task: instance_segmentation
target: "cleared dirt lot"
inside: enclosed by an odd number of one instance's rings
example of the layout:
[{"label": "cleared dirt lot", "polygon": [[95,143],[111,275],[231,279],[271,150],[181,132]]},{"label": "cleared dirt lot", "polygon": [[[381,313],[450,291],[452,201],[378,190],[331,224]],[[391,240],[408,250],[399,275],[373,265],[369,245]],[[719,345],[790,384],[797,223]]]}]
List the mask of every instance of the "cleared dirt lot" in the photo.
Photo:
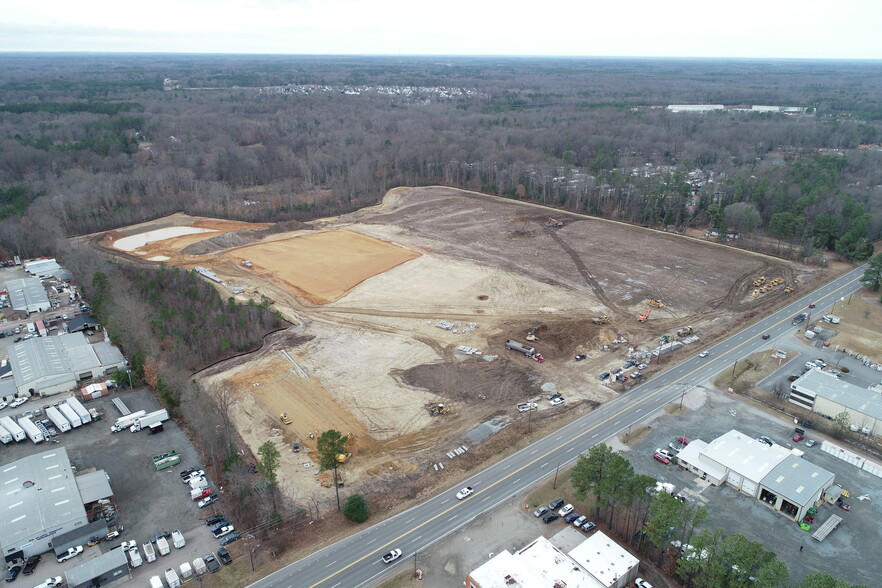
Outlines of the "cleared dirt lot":
[{"label": "cleared dirt lot", "polygon": [[[352,457],[342,471],[349,485],[400,472],[409,474],[425,470],[466,439],[466,433],[484,421],[515,413],[514,404],[543,395],[551,386],[570,400],[563,408],[604,402],[627,390],[622,384],[603,385],[595,376],[613,361],[619,362],[629,347],[652,350],[661,335],[691,324],[707,342],[782,297],[784,284],[804,288],[822,272],[694,239],[448,188],[431,187],[391,189],[380,205],[337,218],[276,229],[180,215],[90,238],[102,250],[140,261],[161,256],[168,265],[211,268],[223,281],[218,287],[223,296],[268,301],[296,326],[270,341],[259,353],[217,366],[201,377],[230,385],[237,393],[236,425],[253,450],[267,438],[277,442],[286,465],[282,474],[291,497],[314,493],[319,486],[310,455],[292,453],[289,442],[310,444],[310,435],[332,427],[353,435]],[[116,239],[168,226],[210,228],[212,233],[190,234],[148,243],[131,253],[112,249]],[[523,339],[534,327],[539,338],[534,344],[547,360],[541,364],[503,347],[506,338]],[[780,285],[756,297],[753,282],[760,277],[782,279]],[[664,301],[645,324],[636,320],[651,298]],[[427,408],[442,402],[452,407],[451,414],[431,418]],[[593,324],[592,316],[609,315],[610,324]],[[472,355],[456,352],[458,345],[480,350]],[[278,419],[286,411],[294,423],[284,426]],[[574,362],[574,353],[588,353],[587,361]],[[563,226],[551,226],[550,214]]]}]

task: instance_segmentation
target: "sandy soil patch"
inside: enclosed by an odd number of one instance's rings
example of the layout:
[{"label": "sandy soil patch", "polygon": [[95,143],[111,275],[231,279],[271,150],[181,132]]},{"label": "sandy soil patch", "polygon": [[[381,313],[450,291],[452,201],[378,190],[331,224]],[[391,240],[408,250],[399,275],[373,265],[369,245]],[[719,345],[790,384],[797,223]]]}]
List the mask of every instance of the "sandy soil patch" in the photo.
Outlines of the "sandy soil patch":
[{"label": "sandy soil patch", "polygon": [[169,256],[161,255],[158,255],[148,258],[148,261],[162,262],[167,261],[171,259]]},{"label": "sandy soil patch", "polygon": [[178,226],[152,230],[121,238],[115,241],[113,245],[116,249],[128,252],[132,252],[150,243],[161,241],[187,235],[209,232],[216,232],[212,229],[189,227],[182,227]]},{"label": "sandy soil patch", "polygon": [[324,304],[338,299],[366,279],[418,257],[420,253],[352,231],[341,230],[317,233],[293,238],[259,243],[236,250],[236,255],[253,263],[256,270],[283,282],[304,298],[315,304]]},{"label": "sandy soil patch", "polygon": [[879,331],[882,320],[882,305],[879,301],[878,294],[862,290],[844,301],[836,302],[834,313],[829,309],[823,309],[815,315],[818,319],[824,314],[834,314],[840,317],[841,322],[835,325],[821,322],[822,327],[834,330],[838,333],[829,339],[831,344],[859,353],[875,361],[882,361],[882,336]]}]

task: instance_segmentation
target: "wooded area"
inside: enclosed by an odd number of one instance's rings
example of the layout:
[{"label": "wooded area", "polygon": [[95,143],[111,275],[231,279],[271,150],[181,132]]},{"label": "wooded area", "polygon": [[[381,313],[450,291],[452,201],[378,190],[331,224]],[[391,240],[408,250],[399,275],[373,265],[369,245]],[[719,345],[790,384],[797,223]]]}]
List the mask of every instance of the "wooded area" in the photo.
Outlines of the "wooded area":
[{"label": "wooded area", "polygon": [[[58,252],[58,238],[113,228],[179,211],[248,221],[307,220],[375,204],[387,189],[400,185],[443,184],[539,202],[574,211],[675,230],[693,226],[769,237],[780,245],[773,252],[803,257],[828,248],[854,260],[867,257],[882,228],[880,130],[882,126],[882,78],[872,62],[701,60],[323,57],[267,56],[9,55],[0,56],[0,214],[0,242],[7,252],[28,256]],[[666,104],[701,104],[798,106],[802,113],[732,110],[674,113]]]}]

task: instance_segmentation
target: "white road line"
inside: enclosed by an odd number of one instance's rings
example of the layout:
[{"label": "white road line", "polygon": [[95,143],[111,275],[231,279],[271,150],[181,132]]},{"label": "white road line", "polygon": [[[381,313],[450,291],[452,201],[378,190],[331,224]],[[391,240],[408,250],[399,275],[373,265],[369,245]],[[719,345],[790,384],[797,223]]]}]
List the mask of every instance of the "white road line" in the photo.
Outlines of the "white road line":
[{"label": "white road line", "polygon": [[415,520],[415,517],[414,517],[410,519],[406,521],[405,520],[405,524],[407,524]]},{"label": "white road line", "polygon": [[591,439],[593,439],[597,437],[598,435],[599,434],[595,434],[593,435],[592,435]]},{"label": "white road line", "polygon": [[533,451],[529,454],[532,455],[533,455],[538,452],[538,449],[537,449]]},{"label": "white road line", "polygon": [[622,420],[618,420],[613,423],[613,427],[614,426],[618,425],[621,421]]},{"label": "white road line", "polygon": [[548,462],[546,462],[542,464],[538,467],[543,468],[548,465]]},{"label": "white road line", "polygon": [[517,484],[515,483],[518,483],[520,480],[520,478],[516,479],[511,483]]},{"label": "white road line", "polygon": [[376,539],[373,539],[365,543],[365,545],[369,545],[376,541]]},{"label": "white road line", "polygon": [[458,516],[459,515],[454,515],[452,516],[447,520],[451,521],[457,518]]},{"label": "white road line", "polygon": [[555,439],[556,441],[562,439],[563,437],[563,435],[560,436]]},{"label": "white road line", "polygon": [[417,537],[412,540],[412,542],[415,542],[421,539],[422,537],[421,535]]},{"label": "white road line", "polygon": [[337,563],[336,559],[334,562],[332,562],[325,566],[327,568],[332,566],[336,564]]},{"label": "white road line", "polygon": [[566,453],[572,452],[575,448],[576,447],[571,447],[565,451],[568,452]]}]

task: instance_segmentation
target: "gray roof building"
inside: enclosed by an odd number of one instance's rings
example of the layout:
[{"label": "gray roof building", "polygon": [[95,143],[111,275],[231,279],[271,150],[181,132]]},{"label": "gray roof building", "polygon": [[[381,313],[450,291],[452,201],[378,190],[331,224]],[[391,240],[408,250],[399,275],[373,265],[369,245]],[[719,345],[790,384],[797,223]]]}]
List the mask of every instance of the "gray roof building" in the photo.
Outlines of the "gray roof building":
[{"label": "gray roof building", "polygon": [[66,324],[68,332],[75,332],[100,327],[100,323],[93,317],[89,314],[80,314],[70,319]]},{"label": "gray roof building", "polygon": [[832,485],[834,480],[834,474],[800,457],[790,455],[777,465],[761,482],[761,486],[776,495],[784,497],[788,501],[797,506],[807,508],[815,504],[821,497],[824,491]]},{"label": "gray roof building", "polygon": [[798,406],[825,416],[833,417],[844,411],[849,413],[850,422],[866,430],[867,434],[882,436],[882,394],[846,382],[829,373],[813,368],[791,383],[791,394],[788,401]]},{"label": "gray roof building", "polygon": [[29,313],[42,311],[51,308],[51,304],[40,279],[34,278],[21,278],[23,279],[14,280],[6,284],[11,306],[15,310]]},{"label": "gray roof building", "polygon": [[114,548],[97,557],[87,560],[79,565],[64,572],[68,588],[77,588],[91,586],[100,586],[105,587],[121,584],[131,579],[126,554],[121,548]]},{"label": "gray roof building", "polygon": [[49,551],[53,537],[87,524],[88,520],[70,464],[66,449],[62,447],[23,458],[6,465],[0,471],[0,487],[3,491],[0,495],[0,547],[5,561],[9,562]]},{"label": "gray roof building", "polygon": [[42,259],[25,263],[23,265],[25,271],[38,278],[46,278],[54,276],[62,270],[62,268],[55,259]]},{"label": "gray roof building", "polygon": [[83,505],[88,504],[111,497],[113,494],[107,473],[103,470],[81,474],[76,479],[81,498]]}]

